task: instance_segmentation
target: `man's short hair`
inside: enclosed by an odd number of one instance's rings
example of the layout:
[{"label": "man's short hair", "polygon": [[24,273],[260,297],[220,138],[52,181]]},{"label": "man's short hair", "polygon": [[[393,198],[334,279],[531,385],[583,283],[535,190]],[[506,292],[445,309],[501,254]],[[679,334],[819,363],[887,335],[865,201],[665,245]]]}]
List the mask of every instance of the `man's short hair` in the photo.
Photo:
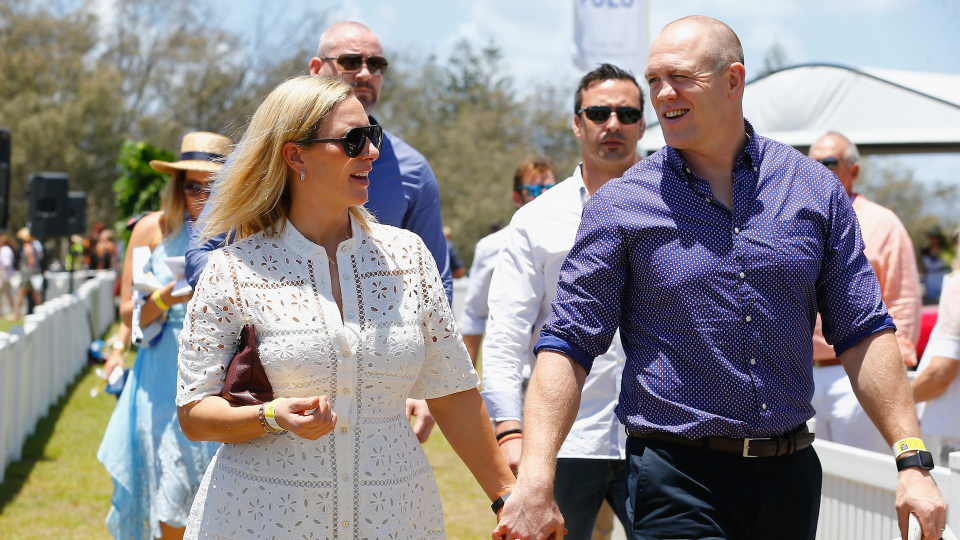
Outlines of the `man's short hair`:
[{"label": "man's short hair", "polygon": [[846,145],[842,156],[849,166],[859,163],[860,154],[857,146],[845,136],[835,131],[829,131],[822,137],[818,141],[823,138],[829,136],[837,137],[845,141]]},{"label": "man's short hair", "polygon": [[523,178],[532,172],[536,172],[542,174],[549,172],[555,175],[555,168],[550,158],[545,156],[531,155],[526,158],[517,169],[514,176],[514,192],[522,194]]},{"label": "man's short hair", "polygon": [[612,64],[603,63],[596,69],[584,75],[575,93],[574,110],[576,115],[581,108],[582,102],[582,93],[592,85],[592,84],[609,80],[624,80],[632,82],[637,87],[640,94],[639,104],[639,108],[642,113],[643,109],[644,96],[634,76],[628,72]]},{"label": "man's short hair", "polygon": [[693,23],[697,24],[708,31],[708,42],[710,46],[706,53],[714,74],[723,73],[731,64],[737,62],[744,65],[744,55],[741,43],[735,32],[726,24],[719,20],[704,16],[692,15],[674,21],[665,26],[664,30],[678,24]]}]

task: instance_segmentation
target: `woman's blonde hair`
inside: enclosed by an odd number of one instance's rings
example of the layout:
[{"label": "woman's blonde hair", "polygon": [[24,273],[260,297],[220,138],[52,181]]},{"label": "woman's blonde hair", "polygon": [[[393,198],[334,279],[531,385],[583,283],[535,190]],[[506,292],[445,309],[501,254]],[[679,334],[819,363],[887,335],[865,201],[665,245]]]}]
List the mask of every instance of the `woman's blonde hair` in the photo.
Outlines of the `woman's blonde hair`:
[{"label": "woman's blonde hair", "polygon": [[[223,168],[216,178],[216,201],[204,219],[202,236],[204,242],[220,233],[226,233],[238,240],[263,231],[272,234],[283,233],[290,208],[290,171],[281,153],[283,145],[313,136],[319,130],[324,119],[333,107],[353,94],[353,87],[339,80],[316,76],[299,76],[286,81],[275,88],[255,112],[229,166]],[[349,208],[350,213],[363,229],[369,231],[373,218],[361,205]]]},{"label": "woman's blonde hair", "polygon": [[182,227],[187,209],[187,202],[183,187],[185,176],[185,171],[177,171],[167,183],[161,197],[159,224],[164,238],[171,238],[176,237]]}]

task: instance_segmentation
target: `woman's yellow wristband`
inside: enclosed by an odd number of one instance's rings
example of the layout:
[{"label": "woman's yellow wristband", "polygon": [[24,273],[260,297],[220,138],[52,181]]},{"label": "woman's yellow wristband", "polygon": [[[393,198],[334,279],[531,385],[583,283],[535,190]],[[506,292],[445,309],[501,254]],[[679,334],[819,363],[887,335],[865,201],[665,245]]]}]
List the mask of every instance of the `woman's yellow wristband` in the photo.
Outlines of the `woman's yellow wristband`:
[{"label": "woman's yellow wristband", "polygon": [[275,415],[275,411],[278,403],[286,398],[280,397],[282,398],[277,398],[266,404],[264,411],[264,416],[268,425],[275,430],[285,431],[283,429],[276,420]]},{"label": "woman's yellow wristband", "polygon": [[151,296],[155,303],[161,310],[165,311],[171,308],[170,306],[164,303],[161,297],[159,289],[153,292]]},{"label": "woman's yellow wristband", "polygon": [[895,457],[898,457],[904,453],[910,451],[925,451],[926,449],[924,444],[921,439],[912,437],[908,438],[905,438],[898,441],[892,446]]}]

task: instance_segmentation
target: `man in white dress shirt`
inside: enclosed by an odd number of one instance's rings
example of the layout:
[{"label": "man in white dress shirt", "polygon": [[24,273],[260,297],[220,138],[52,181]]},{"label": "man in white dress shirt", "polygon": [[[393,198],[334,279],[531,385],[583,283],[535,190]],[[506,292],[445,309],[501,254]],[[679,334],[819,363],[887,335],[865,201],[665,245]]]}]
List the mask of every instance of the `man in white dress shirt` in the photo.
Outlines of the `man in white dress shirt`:
[{"label": "man in white dress shirt", "polygon": [[[496,429],[501,450],[515,474],[522,448],[521,409],[524,365],[534,365],[533,348],[549,315],[556,292],[561,266],[576,237],[584,203],[609,180],[619,177],[641,159],[635,148],[645,128],[642,118],[643,95],[633,75],[605,63],[583,77],[575,95],[573,129],[582,146],[582,162],[569,178],[516,212],[509,226],[505,246],[501,250],[490,288],[488,329],[483,345],[483,396]],[[584,385],[579,414],[558,455],[554,494],[568,530],[567,538],[589,540],[602,502],[607,501],[627,530],[626,501],[625,432],[614,413],[619,393],[624,356],[618,335],[609,351],[597,359]]]},{"label": "man in white dress shirt", "polygon": [[[507,228],[503,228],[479,240],[475,247],[473,263],[470,269],[469,283],[464,302],[464,308],[458,323],[467,349],[475,367],[478,358],[482,338],[485,331],[489,312],[488,307],[489,288],[498,255],[506,241]],[[542,156],[528,156],[517,169],[514,176],[512,199],[517,209],[525,205],[556,184],[555,168],[549,158]]]}]

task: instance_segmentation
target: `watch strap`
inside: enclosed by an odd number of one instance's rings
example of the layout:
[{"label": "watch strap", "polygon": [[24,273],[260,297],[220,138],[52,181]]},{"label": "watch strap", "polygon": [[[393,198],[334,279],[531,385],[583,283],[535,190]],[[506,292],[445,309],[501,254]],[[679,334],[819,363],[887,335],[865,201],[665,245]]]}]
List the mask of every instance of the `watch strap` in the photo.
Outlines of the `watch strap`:
[{"label": "watch strap", "polygon": [[898,472],[907,468],[914,467],[919,467],[925,470],[932,470],[934,466],[933,458],[931,453],[921,449],[914,454],[909,456],[899,458],[896,460]]},{"label": "watch strap", "polygon": [[513,492],[512,488],[511,490],[507,492],[500,497],[492,503],[491,508],[496,515],[504,505],[506,501],[510,496]]}]

